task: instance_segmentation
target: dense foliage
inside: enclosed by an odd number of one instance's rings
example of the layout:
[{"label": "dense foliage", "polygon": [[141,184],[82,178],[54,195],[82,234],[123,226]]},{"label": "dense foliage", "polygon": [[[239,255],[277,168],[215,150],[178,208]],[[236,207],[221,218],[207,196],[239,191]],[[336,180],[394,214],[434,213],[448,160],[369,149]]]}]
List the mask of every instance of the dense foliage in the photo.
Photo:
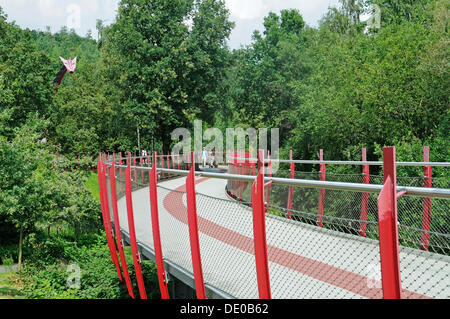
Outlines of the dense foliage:
[{"label": "dense foliage", "polygon": [[[39,239],[34,238],[30,244],[36,252],[29,257],[29,261],[25,266],[22,277],[24,281],[22,293],[28,298],[75,299],[130,299],[125,285],[118,280],[116,269],[112,263],[105,236],[100,235],[83,236],[77,243],[69,241],[65,238]],[[153,263],[146,261],[142,265],[142,269],[148,291],[149,298],[160,298],[159,290],[154,288],[158,287],[156,276],[156,268]],[[72,281],[71,274],[73,273],[71,265],[76,265],[80,271],[79,287],[68,288],[67,282]],[[130,277],[135,286],[133,290],[138,291],[134,269],[130,267]],[[126,250],[127,263],[133,265],[131,250]],[[75,279],[72,284],[76,284]]]},{"label": "dense foliage", "polygon": [[[118,103],[115,108],[120,120],[117,130],[135,141],[138,127],[144,145],[150,146],[153,138],[163,144],[165,152],[169,150],[171,131],[179,127],[189,127],[191,122],[197,118],[211,122],[214,112],[214,108],[218,103],[215,93],[217,85],[223,77],[228,60],[228,52],[224,45],[233,25],[228,20],[228,13],[222,1],[210,0],[185,1],[161,0],[150,1],[142,0],[123,0],[120,5],[116,22],[104,30],[102,45],[103,60],[105,64],[105,77],[112,85],[111,89],[118,92]],[[120,148],[120,139],[110,147]]]},{"label": "dense foliage", "polygon": [[[400,1],[394,0],[342,0],[339,8],[331,8],[323,17],[318,28],[306,26],[299,10],[287,10],[270,14],[264,19],[264,32],[254,32],[252,44],[232,51],[225,44],[233,26],[223,1],[205,0],[154,1],[142,0],[123,0],[120,4],[116,21],[109,26],[98,23],[100,38],[97,42],[89,36],[81,37],[66,28],[57,33],[21,30],[16,26],[1,20],[0,64],[1,134],[10,138],[14,127],[22,125],[31,113],[49,119],[49,136],[65,155],[74,158],[80,153],[94,156],[99,151],[136,151],[138,130],[142,148],[170,150],[170,132],[177,127],[192,128],[194,119],[202,119],[207,126],[223,129],[230,127],[280,127],[283,155],[293,148],[295,158],[314,158],[319,148],[324,148],[326,158],[339,159],[358,158],[361,146],[367,147],[370,159],[378,159],[377,148],[386,145],[404,145],[404,150],[430,144],[433,161],[448,160],[448,86],[448,4],[442,0]],[[77,73],[65,78],[58,94],[53,94],[52,80],[60,66],[59,56],[79,58]],[[381,27],[369,29],[359,18],[369,10],[371,3],[381,7]]]},{"label": "dense foliage", "polygon": [[[202,119],[206,127],[280,128],[281,155],[286,158],[291,148],[295,158],[315,159],[319,148],[325,149],[325,159],[360,159],[361,147],[367,147],[370,161],[380,159],[382,146],[396,145],[398,160],[422,160],[422,145],[431,146],[431,161],[449,161],[450,155],[449,67],[448,0],[340,0],[340,6],[327,10],[316,29],[306,25],[300,11],[290,10],[267,14],[262,32],[254,31],[252,44],[231,51],[226,42],[233,27],[223,0],[121,0],[115,22],[108,26],[98,21],[99,39],[94,40],[89,33],[84,37],[64,28],[57,32],[25,30],[7,21],[6,15],[0,7],[0,257],[1,262],[25,258],[24,277],[27,296],[38,298],[120,298],[125,296],[124,285],[118,285],[103,238],[96,237],[101,230],[99,203],[86,188],[96,178],[88,170],[76,169],[77,158],[95,158],[99,151],[137,151],[139,134],[142,148],[168,151],[171,145],[170,132],[177,127],[192,128],[194,119]],[[65,77],[56,95],[52,81],[62,65],[58,56],[66,58],[78,57],[77,73]],[[85,272],[82,290],[67,290],[65,284],[68,263],[78,263]],[[374,3],[381,11],[381,28],[370,28],[360,19]],[[422,175],[421,168],[398,170],[401,176]],[[432,176],[448,177],[448,170],[435,169]],[[154,280],[154,266],[148,264],[149,280]],[[89,168],[92,162],[81,162],[81,168]],[[85,238],[95,239],[90,245]]]},{"label": "dense foliage", "polygon": [[[361,147],[367,147],[369,155],[373,160],[378,146],[397,145],[407,152],[407,145],[431,145],[433,161],[448,161],[448,128],[449,109],[448,90],[449,86],[448,61],[448,4],[444,1],[415,1],[410,5],[401,6],[404,1],[378,1],[382,9],[382,28],[365,31],[357,17],[369,2],[359,1],[359,6],[344,6],[352,1],[343,1],[342,9],[333,9],[322,19],[319,29],[305,28],[300,15],[294,11],[282,11],[280,16],[271,13],[265,20],[264,34],[255,33],[253,44],[235,53],[235,67],[230,77],[234,81],[229,86],[228,104],[233,111],[226,119],[225,125],[241,124],[256,127],[280,127],[284,150],[293,149],[295,158],[315,158],[318,149],[323,148],[328,159],[357,159]],[[421,151],[414,147],[416,159],[420,159]]]}]

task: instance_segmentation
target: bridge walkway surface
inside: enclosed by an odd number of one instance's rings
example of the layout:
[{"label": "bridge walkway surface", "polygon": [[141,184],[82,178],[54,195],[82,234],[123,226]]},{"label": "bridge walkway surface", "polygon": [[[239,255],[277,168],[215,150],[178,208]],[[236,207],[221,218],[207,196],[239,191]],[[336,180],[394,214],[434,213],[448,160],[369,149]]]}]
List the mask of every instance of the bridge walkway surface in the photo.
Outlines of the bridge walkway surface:
[{"label": "bridge walkway surface", "polygon": [[[310,225],[266,213],[267,242],[271,291],[273,298],[331,298],[335,299],[358,298],[382,298],[379,241]],[[236,298],[258,298],[258,291],[253,242],[252,209],[247,205],[228,198],[225,189],[227,180],[196,177],[197,208],[200,246],[205,283]],[[164,259],[192,274],[193,270],[191,256],[187,221],[186,178],[182,177],[158,183],[158,202],[161,240]],[[450,298],[450,289],[447,280],[450,275],[450,257],[401,246],[400,252],[403,298]],[[153,249],[149,188],[145,187],[132,192],[133,206],[137,241]],[[128,232],[128,225],[126,199],[123,195],[118,201],[119,219],[122,231]]]}]

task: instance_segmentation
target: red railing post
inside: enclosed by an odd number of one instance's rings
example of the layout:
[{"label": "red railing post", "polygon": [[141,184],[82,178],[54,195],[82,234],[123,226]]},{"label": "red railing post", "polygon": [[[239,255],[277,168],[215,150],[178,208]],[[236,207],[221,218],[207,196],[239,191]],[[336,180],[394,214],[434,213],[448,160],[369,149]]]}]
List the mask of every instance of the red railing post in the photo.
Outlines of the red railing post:
[{"label": "red railing post", "polygon": [[255,166],[256,166],[254,161],[253,160],[251,164],[252,168],[252,176],[255,176],[256,175]]},{"label": "red railing post", "polygon": [[[230,174],[234,174],[235,172],[235,170],[232,162],[231,161],[231,152],[232,151],[228,150],[228,155],[227,160],[228,170]],[[229,182],[230,187],[229,191],[233,196],[234,192],[234,182],[236,181],[230,180],[230,184]]]},{"label": "red railing post", "polygon": [[147,296],[144,283],[141,267],[141,261],[140,256],[137,245],[135,229],[134,217],[132,200],[131,173],[131,158],[128,158],[127,164],[127,168],[125,172],[126,198],[127,212],[129,233],[130,237],[130,244],[132,252],[135,270],[139,291],[141,299],[147,299]]},{"label": "red railing post", "polygon": [[[240,150],[237,154],[236,152],[236,160],[237,170],[239,175],[242,175],[242,171],[241,160],[241,155],[242,157]],[[237,181],[236,184],[237,194],[240,202],[241,201],[242,203],[242,198],[241,189],[242,181]]]},{"label": "red railing post", "polygon": [[[155,164],[152,169],[149,173],[149,186],[150,198],[151,210],[152,230],[156,263],[159,283],[161,294],[162,299],[169,299],[169,294],[167,284],[167,279],[164,266],[162,250],[160,234],[158,206],[157,187],[157,165]],[[152,156],[156,157],[156,152],[154,152]]]},{"label": "red railing post", "polygon": [[[124,192],[124,186],[122,174],[122,167],[119,168],[120,184],[120,186],[121,196]],[[120,152],[119,165],[122,165],[122,152]]]},{"label": "red railing post", "polygon": [[[271,183],[268,183],[267,186],[267,195],[266,199],[267,207],[267,211],[269,208],[270,199],[271,189]],[[268,151],[268,161],[269,159],[268,166],[268,176],[271,177],[272,177],[272,163],[270,155],[270,151]]]},{"label": "red railing post", "polygon": [[109,212],[109,206],[107,196],[106,181],[105,168],[103,163],[99,160],[97,165],[100,199],[102,215],[106,237],[112,260],[117,272],[120,281],[123,281],[117,255],[116,248],[114,241]]},{"label": "red railing post", "polygon": [[[423,214],[422,229],[423,230],[421,238],[421,249],[428,252],[429,246],[430,233],[429,235],[430,228],[431,208],[431,198],[424,198],[423,210]],[[424,166],[424,187],[432,188],[432,166]],[[424,146],[424,162],[430,162],[430,150],[429,146]]]},{"label": "red railing post", "polygon": [[[318,220],[318,226],[321,227],[323,226],[324,205],[325,191],[325,189],[320,189],[319,194],[318,215],[319,215]],[[325,181],[326,177],[326,168],[325,164],[320,164],[320,179],[321,181]],[[320,161],[323,161],[323,149],[320,149],[320,151],[319,155]]]},{"label": "red railing post", "polygon": [[172,163],[172,169],[176,170],[175,169],[175,156],[173,152],[171,153]]},{"label": "red railing post", "polygon": [[[167,162],[167,169],[170,169],[170,157],[168,154],[166,158]],[[171,178],[171,174],[168,174],[168,178]]]},{"label": "red railing post", "polygon": [[397,210],[396,174],[395,147],[384,147],[383,152],[384,182],[384,186],[378,197],[378,216],[379,234],[380,256],[382,281],[383,297],[386,299],[401,299],[401,293],[400,265],[399,256],[399,250]]},{"label": "red railing post", "polygon": [[[232,165],[234,174],[239,174],[238,168],[237,165],[236,156],[237,158],[237,152],[233,152],[233,160]],[[237,199],[239,196],[239,194],[237,189],[238,181],[234,181],[236,180],[232,181],[233,185],[233,194]]]},{"label": "red railing post", "polygon": [[[160,159],[161,167],[162,168],[164,168],[164,157],[163,153],[164,155],[163,151],[161,157],[160,155],[161,161]],[[164,179],[165,177],[164,172],[161,172],[161,179]]]},{"label": "red railing post", "polygon": [[[141,168],[141,174],[142,184],[145,184],[144,173],[144,172]],[[140,155],[140,160],[139,158],[140,163],[140,167],[141,167],[145,166],[143,165],[144,157]]]},{"label": "red railing post", "polygon": [[[238,160],[239,156],[239,152],[235,152],[234,155],[235,158],[234,163],[234,168],[237,175],[240,175],[240,168]],[[234,186],[235,194],[237,199],[240,200],[240,181],[236,181],[234,182]]]},{"label": "red railing post", "polygon": [[198,229],[197,214],[196,202],[195,185],[195,153],[191,151],[191,165],[190,172],[186,180],[187,203],[188,217],[188,222],[190,242],[192,261],[197,298],[200,299],[206,299],[206,294],[204,284],[201,256],[200,250]]},{"label": "red railing post", "polygon": [[[135,167],[133,170],[134,174],[134,179],[136,188],[138,188],[137,176],[137,172]],[[134,152],[133,162],[133,166],[136,167],[136,152]]]},{"label": "red railing post", "polygon": [[118,211],[116,190],[115,167],[115,158],[110,169],[110,184],[112,200],[112,204],[114,224],[115,231],[118,249],[122,267],[123,272],[125,279],[126,284],[129,295],[135,300],[135,297],[128,269],[125,255],[124,250],[124,246],[121,231]]},{"label": "red railing post", "polygon": [[[360,220],[360,234],[362,237],[366,237],[367,223],[368,209],[369,193],[362,193],[361,215]],[[369,165],[363,165],[362,167],[363,183],[365,184],[369,184],[370,179],[369,172]],[[366,148],[362,148],[362,161],[365,162],[367,161],[367,152]]]},{"label": "red railing post", "polygon": [[[244,168],[242,160],[243,153],[241,152],[239,152],[237,164],[238,166],[238,173],[239,175],[243,175]],[[238,187],[239,201],[242,202],[243,190],[243,182],[241,181],[238,182]]]},{"label": "red railing post", "polygon": [[[289,186],[288,200],[288,204],[287,206],[288,210],[287,217],[289,219],[291,219],[291,213],[293,202],[293,198],[294,186]],[[295,178],[295,163],[291,162],[290,165],[290,178],[293,179]],[[294,151],[290,150],[290,159],[292,162],[293,158],[293,152]]]},{"label": "red railing post", "polygon": [[258,174],[256,180],[252,186],[252,197],[253,219],[253,223],[254,245],[256,268],[258,284],[258,290],[260,299],[271,299],[271,291],[268,264],[267,243],[266,236],[265,213],[264,190],[264,150],[259,150],[258,163]]}]

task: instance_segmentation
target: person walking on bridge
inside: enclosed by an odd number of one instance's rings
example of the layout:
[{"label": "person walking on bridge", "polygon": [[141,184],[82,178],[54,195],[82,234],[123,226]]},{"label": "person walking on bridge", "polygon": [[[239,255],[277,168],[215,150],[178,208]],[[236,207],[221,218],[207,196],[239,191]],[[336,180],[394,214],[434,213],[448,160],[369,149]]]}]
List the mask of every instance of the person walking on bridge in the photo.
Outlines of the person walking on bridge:
[{"label": "person walking on bridge", "polygon": [[144,148],[141,153],[142,158],[141,161],[143,164],[147,164],[147,157],[148,155],[146,150]]},{"label": "person walking on bridge", "polygon": [[206,167],[206,164],[208,153],[205,147],[204,146],[201,157],[203,165],[203,168]]}]

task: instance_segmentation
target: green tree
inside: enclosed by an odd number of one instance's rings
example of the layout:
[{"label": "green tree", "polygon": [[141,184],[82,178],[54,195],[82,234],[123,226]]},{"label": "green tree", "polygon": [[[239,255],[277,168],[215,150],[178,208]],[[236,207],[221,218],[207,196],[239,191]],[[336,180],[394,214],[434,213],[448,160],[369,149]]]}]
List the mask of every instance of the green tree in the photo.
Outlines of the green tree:
[{"label": "green tree", "polygon": [[[164,149],[168,149],[170,145],[170,132],[177,127],[187,127],[196,118],[211,119],[211,103],[215,98],[214,93],[227,64],[226,57],[225,40],[229,35],[232,25],[228,20],[228,14],[223,1],[206,0],[202,1],[182,0],[175,1],[163,0],[154,1],[142,0],[123,0],[120,4],[116,23],[105,29],[103,53],[105,63],[110,69],[105,71],[109,81],[115,85],[120,93],[120,109],[117,113],[122,118],[128,132],[136,132],[139,126],[142,138],[148,142],[153,134],[157,140],[164,142]],[[192,20],[192,25],[187,21]]]},{"label": "green tree", "polygon": [[24,236],[50,227],[56,224],[60,225],[64,223],[73,227],[76,235],[83,225],[87,228],[89,224],[98,225],[99,215],[99,206],[83,187],[82,178],[75,173],[66,172],[61,169],[54,153],[55,148],[47,143],[38,142],[42,137],[40,133],[47,123],[35,117],[28,119],[27,124],[15,130],[15,136],[10,142],[4,137],[0,137],[0,213],[13,223],[19,231],[19,269],[22,263],[22,252]]},{"label": "green tree", "polygon": [[228,93],[232,98],[230,105],[233,110],[233,114],[230,125],[246,127],[247,126],[258,128],[263,127],[281,127],[281,136],[284,137],[292,127],[292,111],[297,102],[294,98],[292,88],[293,81],[308,78],[309,69],[303,56],[303,51],[305,47],[305,23],[300,13],[296,10],[282,10],[280,16],[272,12],[264,19],[264,29],[263,34],[257,31],[253,33],[253,42],[250,46],[234,52],[235,65],[229,75],[229,81],[233,82]]},{"label": "green tree", "polygon": [[0,97],[0,113],[6,112],[10,115],[4,124],[8,129],[3,129],[3,133],[9,137],[12,133],[12,129],[25,123],[26,119],[29,114],[39,114],[41,117],[46,115],[51,104],[53,91],[51,86],[52,74],[49,64],[48,56],[44,53],[37,50],[29,32],[23,31],[16,26],[6,22],[6,16],[1,12],[0,21],[0,89],[2,93]]}]

